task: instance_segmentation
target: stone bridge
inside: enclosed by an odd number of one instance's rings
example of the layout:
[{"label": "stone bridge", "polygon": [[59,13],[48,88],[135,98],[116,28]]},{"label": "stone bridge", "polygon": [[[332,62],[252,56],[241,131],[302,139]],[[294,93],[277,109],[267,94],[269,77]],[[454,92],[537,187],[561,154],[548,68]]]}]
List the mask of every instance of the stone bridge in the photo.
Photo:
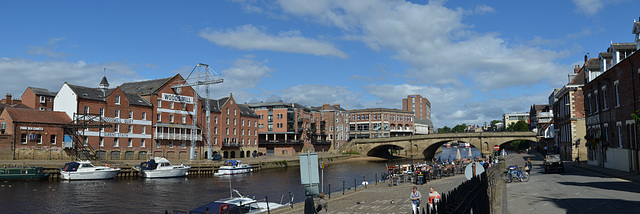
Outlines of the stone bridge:
[{"label": "stone bridge", "polygon": [[[437,150],[444,144],[448,142],[455,141],[462,143],[468,143],[482,152],[483,156],[493,154],[494,146],[498,145],[501,149],[510,142],[517,140],[522,140],[534,142],[539,142],[535,132],[478,132],[476,133],[448,133],[440,134],[418,135],[399,137],[383,138],[361,139],[355,139],[350,142],[351,146],[350,149],[358,152],[363,155],[387,158],[394,156],[401,156],[405,157],[430,159],[434,157]],[[392,151],[397,151],[396,154],[392,154]]]}]

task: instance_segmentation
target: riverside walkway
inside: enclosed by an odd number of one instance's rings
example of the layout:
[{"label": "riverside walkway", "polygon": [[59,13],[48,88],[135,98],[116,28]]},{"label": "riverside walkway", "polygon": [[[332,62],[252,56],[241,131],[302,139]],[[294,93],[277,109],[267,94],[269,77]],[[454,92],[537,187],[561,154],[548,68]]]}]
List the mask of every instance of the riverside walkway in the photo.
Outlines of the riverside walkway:
[{"label": "riverside walkway", "polygon": [[[409,198],[412,188],[416,184],[406,183],[401,183],[396,186],[389,186],[390,181],[383,182],[379,182],[376,186],[375,182],[371,182],[366,189],[360,186],[356,189],[345,190],[345,194],[343,196],[341,189],[332,193],[331,196],[324,196],[328,203],[328,213],[337,214],[372,214],[376,213],[395,214],[411,214],[411,203]],[[426,206],[429,191],[429,187],[433,186],[440,194],[448,192],[461,184],[467,178],[462,174],[456,174],[455,176],[445,177],[427,182],[426,184],[417,186],[422,195],[421,209]],[[271,212],[278,214],[296,214],[303,213],[304,209],[304,202],[294,204],[293,209],[289,207],[279,209]],[[315,198],[315,203],[317,206],[317,198]]]}]

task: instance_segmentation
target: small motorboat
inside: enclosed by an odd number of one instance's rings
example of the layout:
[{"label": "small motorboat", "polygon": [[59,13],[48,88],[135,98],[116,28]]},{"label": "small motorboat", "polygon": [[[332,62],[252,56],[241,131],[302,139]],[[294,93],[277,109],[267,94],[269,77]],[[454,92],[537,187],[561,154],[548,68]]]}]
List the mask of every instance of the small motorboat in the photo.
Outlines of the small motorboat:
[{"label": "small motorboat", "polygon": [[44,167],[12,167],[8,168],[4,167],[0,169],[0,181],[11,180],[44,180],[49,178],[49,174],[44,172]]},{"label": "small motorboat", "polygon": [[233,191],[239,196],[234,198],[232,194],[230,198],[221,199],[204,205],[190,211],[189,214],[210,214],[233,213],[245,213],[249,214],[258,213],[268,212],[279,208],[291,205],[293,198],[290,194],[290,199],[288,203],[282,203],[282,199],[284,199],[284,194],[281,199],[281,203],[262,201],[256,201],[255,199],[242,196],[237,190],[233,189]]},{"label": "small motorboat", "polygon": [[219,168],[217,173],[213,174],[217,176],[220,175],[227,175],[236,174],[247,173],[252,171],[252,166],[249,164],[244,164],[240,161],[236,160],[226,160],[224,164]]},{"label": "small motorboat", "polygon": [[78,161],[66,163],[60,172],[62,179],[67,180],[92,180],[107,179],[111,179],[116,177],[120,171],[120,168],[114,167],[113,169],[108,163],[104,166],[95,166],[89,161]]},{"label": "small motorboat", "polygon": [[134,169],[139,171],[139,176],[145,178],[160,178],[179,177],[183,177],[188,175],[188,171],[191,167],[182,164],[178,165],[172,165],[166,158],[160,157],[153,157],[155,158],[148,160],[150,161],[143,162],[138,166],[133,166]]}]

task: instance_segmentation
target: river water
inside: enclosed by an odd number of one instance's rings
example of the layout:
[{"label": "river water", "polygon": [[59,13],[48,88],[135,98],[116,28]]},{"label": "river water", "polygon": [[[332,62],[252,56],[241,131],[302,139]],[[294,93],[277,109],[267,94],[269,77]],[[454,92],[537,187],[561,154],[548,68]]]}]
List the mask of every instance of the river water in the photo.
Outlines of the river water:
[{"label": "river water", "polygon": [[[284,201],[288,201],[288,192],[293,193],[295,202],[300,202],[304,200],[304,190],[300,182],[300,171],[298,167],[288,167],[288,168],[264,170],[246,174],[217,177],[208,176],[200,177],[157,179],[139,179],[135,178],[92,181],[61,181],[57,180],[36,182],[4,182],[0,184],[0,213],[164,213],[165,209],[170,212],[174,210],[188,211],[213,201],[230,196],[230,186],[245,196],[254,197],[259,201],[268,197],[269,201],[280,202],[281,196],[285,194]],[[380,179],[381,174],[385,172],[385,165],[410,163],[409,159],[389,161],[357,161],[331,165],[327,165],[323,171],[324,183],[324,192],[330,191],[334,194],[342,194],[343,180],[345,188],[353,188],[354,184],[360,185],[364,176],[373,185],[376,176]],[[456,150],[444,148],[440,155],[444,159],[451,155],[456,158]],[[473,147],[472,154],[479,155],[479,151]]]}]

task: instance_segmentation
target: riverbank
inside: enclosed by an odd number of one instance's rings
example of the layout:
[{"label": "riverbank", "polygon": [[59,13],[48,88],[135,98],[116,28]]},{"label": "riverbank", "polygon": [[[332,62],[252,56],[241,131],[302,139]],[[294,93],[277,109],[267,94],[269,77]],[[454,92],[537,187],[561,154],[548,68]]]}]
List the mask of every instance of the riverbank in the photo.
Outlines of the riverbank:
[{"label": "riverbank", "polygon": [[[383,182],[379,182],[376,186],[375,182],[371,182],[366,188],[360,187],[353,189],[345,190],[344,196],[342,190],[334,192],[330,195],[324,196],[328,203],[328,213],[337,214],[342,214],[365,213],[372,214],[376,213],[395,214],[411,214],[411,204],[409,197],[413,186],[417,186],[409,183],[402,183],[397,186],[390,186],[390,181]],[[423,197],[423,201],[421,206],[426,206],[426,198],[428,197],[429,187],[433,186],[439,193],[445,193],[460,185],[466,178],[461,174],[454,176],[433,180],[423,185],[418,185],[418,191],[420,191]],[[272,211],[270,213],[285,214],[292,214],[303,213],[304,209],[304,202],[294,204],[293,208],[287,207]],[[315,200],[317,205],[317,197]]]}]

